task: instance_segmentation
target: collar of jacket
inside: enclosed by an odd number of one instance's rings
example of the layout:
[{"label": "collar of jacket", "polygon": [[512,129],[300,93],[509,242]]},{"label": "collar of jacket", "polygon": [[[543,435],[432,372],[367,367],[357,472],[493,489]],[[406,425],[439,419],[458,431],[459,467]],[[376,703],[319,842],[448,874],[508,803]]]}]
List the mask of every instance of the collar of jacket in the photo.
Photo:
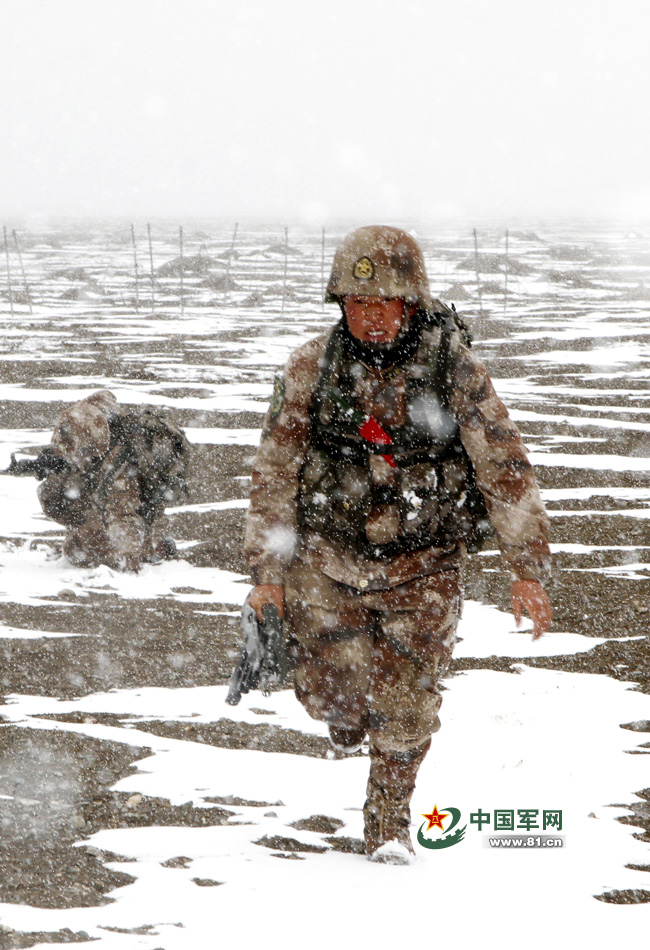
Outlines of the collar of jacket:
[{"label": "collar of jacket", "polygon": [[416,313],[406,326],[401,328],[395,340],[389,344],[363,342],[354,337],[349,328],[344,314],[337,327],[346,353],[351,359],[359,361],[370,367],[382,370],[407,362],[417,351],[420,341],[422,325]]}]

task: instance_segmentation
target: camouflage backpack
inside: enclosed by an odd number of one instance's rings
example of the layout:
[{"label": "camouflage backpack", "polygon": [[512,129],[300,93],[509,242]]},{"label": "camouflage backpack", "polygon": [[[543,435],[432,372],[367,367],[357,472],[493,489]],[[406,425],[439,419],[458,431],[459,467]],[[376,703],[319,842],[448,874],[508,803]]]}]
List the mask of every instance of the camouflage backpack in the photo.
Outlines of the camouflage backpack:
[{"label": "camouflage backpack", "polygon": [[157,414],[148,410],[123,410],[109,418],[112,446],[121,446],[122,450],[116,463],[114,471],[125,461],[130,460],[137,469],[143,511],[142,516],[147,523],[152,523],[165,507],[180,503],[188,498],[187,482],[190,447],[184,432]]}]

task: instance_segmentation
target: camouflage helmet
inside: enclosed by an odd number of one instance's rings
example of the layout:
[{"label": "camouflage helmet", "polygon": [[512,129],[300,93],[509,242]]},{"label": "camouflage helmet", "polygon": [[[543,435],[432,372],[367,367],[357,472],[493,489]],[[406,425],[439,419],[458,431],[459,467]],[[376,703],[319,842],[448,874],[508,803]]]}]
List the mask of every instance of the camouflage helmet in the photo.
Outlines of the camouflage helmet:
[{"label": "camouflage helmet", "polygon": [[339,302],[347,295],[399,298],[418,304],[423,310],[430,310],[432,304],[422,251],[415,240],[404,230],[387,226],[369,226],[355,230],[345,237],[336,251],[331,274],[326,291],[325,302]]},{"label": "camouflage helmet", "polygon": [[51,443],[56,452],[64,457],[69,463],[82,469],[88,468],[94,461],[103,457],[109,450],[111,437],[108,419],[118,411],[117,401],[113,393],[108,390],[102,390],[76,403],[61,413],[54,429]]}]

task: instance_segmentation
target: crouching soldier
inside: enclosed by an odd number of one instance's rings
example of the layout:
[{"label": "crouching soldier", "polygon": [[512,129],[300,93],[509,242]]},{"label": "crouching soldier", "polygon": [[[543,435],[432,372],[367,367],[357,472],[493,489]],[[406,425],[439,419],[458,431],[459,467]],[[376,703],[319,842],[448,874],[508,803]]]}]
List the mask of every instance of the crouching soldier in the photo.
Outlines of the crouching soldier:
[{"label": "crouching soldier", "polygon": [[440,681],[452,655],[462,600],[462,577],[467,548],[476,548],[477,537],[491,525],[512,577],[512,602],[517,619],[525,608],[533,620],[535,638],[550,626],[551,608],[542,584],[549,566],[548,522],[522,442],[484,367],[472,356],[465,328],[452,309],[430,296],[421,250],[407,233],[391,227],[367,227],[349,234],[336,253],[326,299],[339,305],[343,316],[331,330],[295,350],[275,387],[254,469],[245,547],[255,586],[249,602],[261,620],[263,604],[272,603],[284,617],[297,697],[312,717],[327,722],[333,747],[350,752],[369,736],[370,770],[364,814],[366,851],[370,860],[409,864],[413,856],[409,807],[417,773],[439,727]]},{"label": "crouching soldier", "polygon": [[[64,411],[56,423],[50,446],[24,472],[44,478],[37,491],[44,514],[67,527],[63,553],[74,565],[88,567],[104,564],[119,571],[137,571],[144,562],[155,563],[175,555],[175,544],[167,535],[166,506],[180,503],[187,495],[186,479],[189,445],[182,431],[147,410],[127,410],[119,406],[113,393],[105,389],[85,398]],[[25,463],[18,461],[16,475]]]}]

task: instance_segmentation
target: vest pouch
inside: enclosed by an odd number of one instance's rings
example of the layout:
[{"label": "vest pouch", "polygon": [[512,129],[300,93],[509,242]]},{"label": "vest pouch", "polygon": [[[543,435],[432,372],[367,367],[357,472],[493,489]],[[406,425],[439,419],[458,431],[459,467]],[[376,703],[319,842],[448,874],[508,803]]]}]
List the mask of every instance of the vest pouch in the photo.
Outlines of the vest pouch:
[{"label": "vest pouch", "polygon": [[418,463],[399,470],[398,478],[399,490],[399,506],[403,533],[407,536],[420,535],[425,528],[428,535],[434,538],[439,525],[440,504],[439,487],[439,467],[430,460],[426,463]]},{"label": "vest pouch", "polygon": [[457,453],[442,464],[442,490],[441,495],[443,499],[440,512],[440,543],[449,544],[462,540],[466,542],[468,549],[472,552],[480,550],[474,538],[478,522],[483,514],[487,526],[489,526],[488,516],[483,497],[475,484],[473,466],[461,444]]},{"label": "vest pouch", "polygon": [[394,505],[382,505],[371,509],[366,520],[365,529],[365,534],[369,542],[374,545],[384,545],[394,541],[400,532],[401,526],[400,510]]},{"label": "vest pouch", "polygon": [[333,464],[324,452],[310,447],[300,478],[301,491],[298,501],[298,519],[301,526],[325,537],[348,543],[356,544],[359,534],[364,531],[367,518],[371,510],[369,476],[367,468],[348,464]]}]

